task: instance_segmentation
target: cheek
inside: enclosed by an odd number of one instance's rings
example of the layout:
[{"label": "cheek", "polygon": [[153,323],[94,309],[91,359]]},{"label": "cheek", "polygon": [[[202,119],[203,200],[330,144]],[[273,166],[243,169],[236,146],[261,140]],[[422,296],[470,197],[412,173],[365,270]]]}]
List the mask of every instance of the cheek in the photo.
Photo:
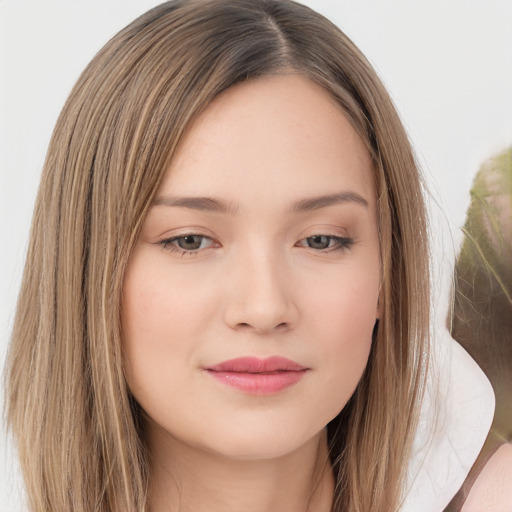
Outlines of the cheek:
[{"label": "cheek", "polygon": [[375,272],[352,270],[347,277],[335,280],[336,285],[326,283],[323,293],[320,298],[312,293],[306,306],[311,312],[308,324],[309,335],[317,345],[318,366],[325,369],[322,377],[325,400],[329,402],[330,414],[333,418],[342,409],[354,391],[365,369],[372,344],[372,336],[378,314],[377,308],[379,288],[378,264]]},{"label": "cheek", "polygon": [[195,330],[203,325],[214,312],[215,296],[212,280],[198,278],[191,280],[189,274],[176,265],[169,265],[166,254],[154,253],[154,249],[142,247],[134,253],[125,277],[123,293],[123,323],[127,328],[127,338],[147,339],[153,343],[164,342],[167,346],[170,342],[187,345]]},{"label": "cheek", "polygon": [[[158,381],[165,376],[183,374],[189,366],[194,364],[194,354],[204,337],[202,334],[211,322],[211,318],[215,313],[210,288],[207,283],[200,289],[191,285],[182,273],[169,271],[167,267],[159,262],[158,258],[148,260],[147,253],[144,259],[135,252],[126,275],[123,292],[123,303],[122,314],[124,359],[127,380],[132,393],[142,400],[138,395],[151,387],[157,388],[161,387]],[[181,381],[177,378],[174,384]]]},{"label": "cheek", "polygon": [[338,276],[328,275],[322,280],[322,276],[315,282],[316,286],[304,287],[303,300],[303,309],[310,312],[307,317],[311,323],[316,325],[317,329],[325,333],[326,340],[331,340],[333,347],[342,347],[345,343],[357,345],[359,340],[366,340],[371,334],[379,313],[378,308],[378,301],[380,281],[379,262],[371,265],[354,265],[341,269]]}]

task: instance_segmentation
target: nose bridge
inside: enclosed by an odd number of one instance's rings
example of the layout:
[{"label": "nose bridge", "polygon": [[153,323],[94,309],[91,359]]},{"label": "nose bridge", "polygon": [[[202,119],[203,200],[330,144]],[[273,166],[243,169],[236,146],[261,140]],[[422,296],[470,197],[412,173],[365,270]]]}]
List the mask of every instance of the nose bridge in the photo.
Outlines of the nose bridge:
[{"label": "nose bridge", "polygon": [[268,240],[252,244],[238,254],[234,263],[232,284],[226,314],[227,323],[233,328],[251,328],[258,332],[267,332],[276,328],[290,328],[295,324],[297,317],[297,311],[289,281],[289,272],[286,255],[281,252]]}]

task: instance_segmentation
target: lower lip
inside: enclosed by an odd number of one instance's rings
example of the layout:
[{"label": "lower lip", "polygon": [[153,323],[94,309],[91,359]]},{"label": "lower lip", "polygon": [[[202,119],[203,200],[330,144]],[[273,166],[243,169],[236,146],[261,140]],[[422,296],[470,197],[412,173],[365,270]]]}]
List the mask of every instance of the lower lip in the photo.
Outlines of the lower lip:
[{"label": "lower lip", "polygon": [[206,370],[208,374],[220,382],[226,385],[237,388],[249,394],[262,395],[273,394],[283,390],[299,382],[302,378],[307,370],[293,371],[280,371],[269,373],[258,373],[236,372]]}]

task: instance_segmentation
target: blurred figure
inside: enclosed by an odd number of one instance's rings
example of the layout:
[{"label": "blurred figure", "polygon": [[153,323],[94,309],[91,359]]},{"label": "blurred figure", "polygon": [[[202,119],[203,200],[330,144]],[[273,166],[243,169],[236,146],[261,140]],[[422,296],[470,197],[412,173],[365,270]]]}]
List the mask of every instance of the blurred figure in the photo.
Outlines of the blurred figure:
[{"label": "blurred figure", "polygon": [[491,428],[480,453],[463,485],[446,508],[444,512],[512,512],[512,401],[512,147],[497,156],[487,161],[476,175],[471,192],[471,201],[464,228],[465,238],[455,268],[453,302],[453,309],[449,323],[452,335],[478,363],[492,384],[496,399],[496,408]]}]

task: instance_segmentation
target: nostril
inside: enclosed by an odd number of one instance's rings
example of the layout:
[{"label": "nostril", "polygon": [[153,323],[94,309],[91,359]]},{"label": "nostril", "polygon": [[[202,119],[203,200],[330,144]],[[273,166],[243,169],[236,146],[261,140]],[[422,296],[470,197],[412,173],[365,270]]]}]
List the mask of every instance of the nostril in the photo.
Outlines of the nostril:
[{"label": "nostril", "polygon": [[253,325],[250,323],[245,322],[241,322],[236,324],[235,329],[244,330],[252,330],[264,332],[269,331],[284,331],[289,329],[289,322],[282,322],[272,327],[268,328],[260,326]]}]

